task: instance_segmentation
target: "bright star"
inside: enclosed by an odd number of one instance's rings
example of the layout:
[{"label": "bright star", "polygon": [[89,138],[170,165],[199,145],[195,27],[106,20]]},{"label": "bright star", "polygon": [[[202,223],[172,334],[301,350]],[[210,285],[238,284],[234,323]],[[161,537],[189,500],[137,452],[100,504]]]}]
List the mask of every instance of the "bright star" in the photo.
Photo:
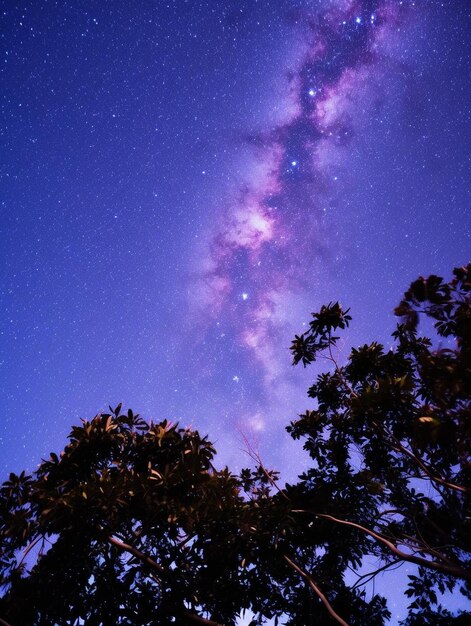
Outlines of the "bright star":
[{"label": "bright star", "polygon": [[245,302],[248,298],[248,293],[244,292],[243,294],[242,292],[242,298]]},{"label": "bright star", "polygon": [[297,164],[297,161],[295,160],[294,159],[291,163],[291,164],[294,168]]},{"label": "bright star", "polygon": [[315,89],[310,88],[308,93],[310,97],[311,96],[312,97],[316,95],[316,93]]},{"label": "bright star", "polygon": [[237,384],[240,380],[239,376],[235,375],[232,377],[232,381],[236,382]]},{"label": "bright star", "polygon": [[361,24],[362,22],[362,18],[360,17],[356,17],[355,21],[357,24]]}]

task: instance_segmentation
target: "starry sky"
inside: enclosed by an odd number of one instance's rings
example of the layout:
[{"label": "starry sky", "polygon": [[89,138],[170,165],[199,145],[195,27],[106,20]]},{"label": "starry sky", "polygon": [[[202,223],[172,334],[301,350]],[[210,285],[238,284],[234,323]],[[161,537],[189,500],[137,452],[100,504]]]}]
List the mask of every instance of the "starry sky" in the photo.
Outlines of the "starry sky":
[{"label": "starry sky", "polygon": [[244,436],[270,466],[280,468],[285,478],[294,478],[305,462],[299,444],[291,442],[283,427],[308,405],[306,390],[316,371],[292,368],[288,347],[320,304],[338,299],[352,309],[353,323],[343,348],[375,339],[388,343],[394,322],[392,311],[411,279],[434,272],[448,277],[453,267],[469,261],[471,173],[471,5],[468,0],[152,0],[100,2],[93,0],[2,0],[0,14],[1,183],[0,466],[2,472],[34,467],[51,449],[62,449],[71,425],[121,401],[151,420],[167,418],[207,432],[219,450],[221,461],[236,470],[247,464]]}]

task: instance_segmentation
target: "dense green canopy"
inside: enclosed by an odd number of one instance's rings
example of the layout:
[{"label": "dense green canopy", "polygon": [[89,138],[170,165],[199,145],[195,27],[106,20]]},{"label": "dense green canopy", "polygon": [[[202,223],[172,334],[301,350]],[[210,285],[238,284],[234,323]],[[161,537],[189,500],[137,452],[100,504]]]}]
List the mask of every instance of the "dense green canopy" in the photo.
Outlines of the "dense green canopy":
[{"label": "dense green canopy", "polygon": [[[272,619],[294,626],[338,624],[380,626],[390,617],[384,597],[367,595],[368,583],[380,572],[411,562],[416,570],[404,592],[411,600],[405,626],[470,624],[471,614],[452,615],[438,603],[443,591],[458,591],[471,599],[471,419],[471,265],[455,270],[450,284],[435,276],[414,281],[395,313],[400,317],[391,351],[376,342],[352,350],[345,364],[337,363],[337,333],[347,328],[352,318],[338,303],[327,305],[313,315],[308,332],[296,337],[291,347],[295,363],[311,364],[321,355],[330,361],[329,371],[318,375],[308,393],[315,405],[287,427],[292,437],[302,440],[312,462],[294,485],[279,485],[276,474],[259,465],[236,476],[213,465],[215,450],[206,437],[166,422],[150,424],[131,412],[121,413],[121,406],[73,428],[64,451],[45,460],[33,474],[12,474],[0,489],[0,625],[91,625],[235,624],[240,611],[249,607],[255,614],[253,625]],[[424,316],[433,322],[435,337],[428,339],[419,334],[419,322]],[[365,559],[376,561],[375,571],[365,571]]]}]

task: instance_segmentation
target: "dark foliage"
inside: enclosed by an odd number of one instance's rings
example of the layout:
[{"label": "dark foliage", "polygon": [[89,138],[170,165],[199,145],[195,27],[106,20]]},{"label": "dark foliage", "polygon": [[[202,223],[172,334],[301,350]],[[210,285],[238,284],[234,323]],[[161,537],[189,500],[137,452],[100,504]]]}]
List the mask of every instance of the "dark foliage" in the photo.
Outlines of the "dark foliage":
[{"label": "dark foliage", "polygon": [[[395,313],[400,317],[391,351],[376,343],[353,349],[344,365],[336,363],[337,333],[347,328],[352,318],[337,302],[314,314],[308,331],[292,341],[293,362],[307,366],[322,356],[331,360],[330,371],[318,374],[308,393],[315,405],[287,428],[293,438],[302,440],[312,462],[296,484],[278,488],[276,475],[260,465],[237,476],[213,466],[215,452],[211,443],[196,432],[166,423],[150,424],[120,406],[74,428],[61,455],[51,454],[32,475],[13,473],[0,489],[0,624],[15,626],[96,625],[235,624],[240,611],[250,607],[256,614],[253,626],[269,619],[292,626],[339,624],[354,626],[382,626],[390,615],[384,598],[372,596],[367,585],[377,574],[410,562],[414,567],[404,592],[410,599],[410,612],[403,626],[463,626],[471,623],[470,613],[452,614],[439,604],[442,592],[457,591],[471,599],[471,454],[471,266],[457,269],[450,284],[435,276],[413,282]],[[432,320],[437,335],[434,340],[420,336],[418,323],[423,316]],[[372,571],[365,569],[365,559],[376,564]]]},{"label": "dark foliage", "polygon": [[[215,449],[195,431],[181,429],[168,423],[148,424],[131,412],[122,415],[119,407],[73,429],[68,444],[60,457],[53,453],[32,476],[12,474],[2,486],[0,500],[3,597],[0,601],[0,616],[13,625],[40,624],[108,624],[150,624],[197,623],[205,614],[222,623],[233,623],[235,615],[248,604],[249,591],[257,596],[257,582],[243,566],[243,559],[257,548],[252,539],[257,518],[249,509],[238,479],[226,470],[216,471],[212,464]],[[265,475],[261,471],[245,473],[246,489],[257,490],[260,506],[267,491]],[[34,564],[28,572],[26,552],[35,553]]]},{"label": "dark foliage", "polygon": [[[419,565],[418,575],[409,576],[409,587],[404,591],[411,599],[408,625],[427,624],[471,623],[470,616],[462,616],[455,622],[449,614],[430,609],[437,604],[437,594],[458,589],[469,599],[471,590],[471,519],[470,502],[471,478],[470,452],[471,444],[471,269],[471,265],[456,270],[450,284],[435,276],[419,279],[412,284],[395,312],[400,318],[394,337],[394,349],[387,350],[376,342],[352,350],[345,365],[340,366],[335,359],[336,332],[348,326],[351,318],[338,303],[327,305],[314,315],[308,331],[294,340],[291,348],[295,363],[311,364],[322,354],[332,361],[331,372],[319,374],[307,394],[316,401],[316,408],[307,412],[287,428],[294,438],[302,438],[312,461],[311,467],[288,492],[294,507],[304,511],[301,515],[312,520],[311,537],[306,543],[323,547],[323,553],[311,567],[322,585],[330,582],[319,577],[318,571],[331,571],[335,562],[343,573],[347,567],[356,571],[365,555],[376,557],[379,568],[386,569],[404,561]],[[421,316],[433,321],[436,333],[435,342],[418,334]]]}]

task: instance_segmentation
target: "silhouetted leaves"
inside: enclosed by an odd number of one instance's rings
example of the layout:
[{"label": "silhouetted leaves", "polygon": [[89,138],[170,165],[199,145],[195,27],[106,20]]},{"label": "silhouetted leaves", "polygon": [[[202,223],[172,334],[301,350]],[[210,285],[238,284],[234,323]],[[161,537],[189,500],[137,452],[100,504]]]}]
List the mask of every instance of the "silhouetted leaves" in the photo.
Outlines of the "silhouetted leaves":
[{"label": "silhouetted leaves", "polygon": [[[365,532],[372,531],[407,553],[423,560],[418,576],[411,575],[405,594],[411,598],[410,613],[407,624],[434,623],[432,606],[438,603],[437,593],[454,590],[458,580],[461,591],[470,599],[471,563],[471,519],[470,515],[471,467],[471,399],[471,265],[454,270],[454,279],[448,284],[436,275],[414,281],[395,312],[402,320],[393,334],[396,344],[388,352],[377,341],[352,350],[345,364],[337,363],[335,330],[346,325],[340,305],[330,305],[314,316],[308,331],[292,343],[293,363],[312,364],[320,355],[331,362],[331,372],[319,374],[307,393],[317,404],[287,428],[293,438],[304,438],[304,447],[311,456],[312,466],[290,490],[290,496],[312,514],[310,529],[323,528],[315,515],[327,514],[338,519],[329,526],[329,534],[312,540],[312,549],[322,546],[324,561],[328,558],[344,571],[367,554],[373,554],[384,567],[399,556],[381,542],[365,543],[360,530],[348,536],[348,546],[335,540],[335,526],[345,531],[344,521],[357,522]],[[421,317],[431,318],[437,333],[435,340],[418,336]],[[437,609],[437,623],[455,623],[450,613]],[[439,342],[442,337],[448,342],[442,347]]]},{"label": "silhouetted leaves", "polygon": [[[307,392],[314,405],[287,427],[293,439],[301,439],[311,461],[295,485],[277,486],[278,473],[260,466],[242,470],[239,476],[214,466],[215,448],[205,436],[167,421],[148,423],[130,410],[123,413],[121,404],[73,428],[61,455],[52,452],[31,475],[11,473],[0,489],[0,617],[14,626],[89,625],[160,625],[197,623],[202,617],[215,624],[233,625],[241,609],[254,610],[253,626],[272,620],[290,626],[335,625],[334,613],[353,626],[382,626],[390,615],[385,599],[368,593],[365,586],[379,573],[411,560],[419,570],[410,574],[404,592],[411,602],[404,626],[463,626],[470,623],[469,613],[453,615],[439,604],[441,594],[459,589],[469,599],[471,595],[471,418],[471,266],[456,269],[449,284],[436,276],[414,281],[395,312],[402,318],[393,334],[394,346],[388,350],[376,341],[353,349],[344,364],[337,361],[337,332],[348,327],[352,317],[336,302],[313,314],[308,331],[294,338],[291,348],[294,362],[307,366],[321,356],[330,360],[330,371],[319,373]],[[419,335],[419,322],[425,316],[433,321],[437,336],[430,339]],[[365,572],[365,557],[378,568]],[[332,611],[314,589],[320,589]]]}]

